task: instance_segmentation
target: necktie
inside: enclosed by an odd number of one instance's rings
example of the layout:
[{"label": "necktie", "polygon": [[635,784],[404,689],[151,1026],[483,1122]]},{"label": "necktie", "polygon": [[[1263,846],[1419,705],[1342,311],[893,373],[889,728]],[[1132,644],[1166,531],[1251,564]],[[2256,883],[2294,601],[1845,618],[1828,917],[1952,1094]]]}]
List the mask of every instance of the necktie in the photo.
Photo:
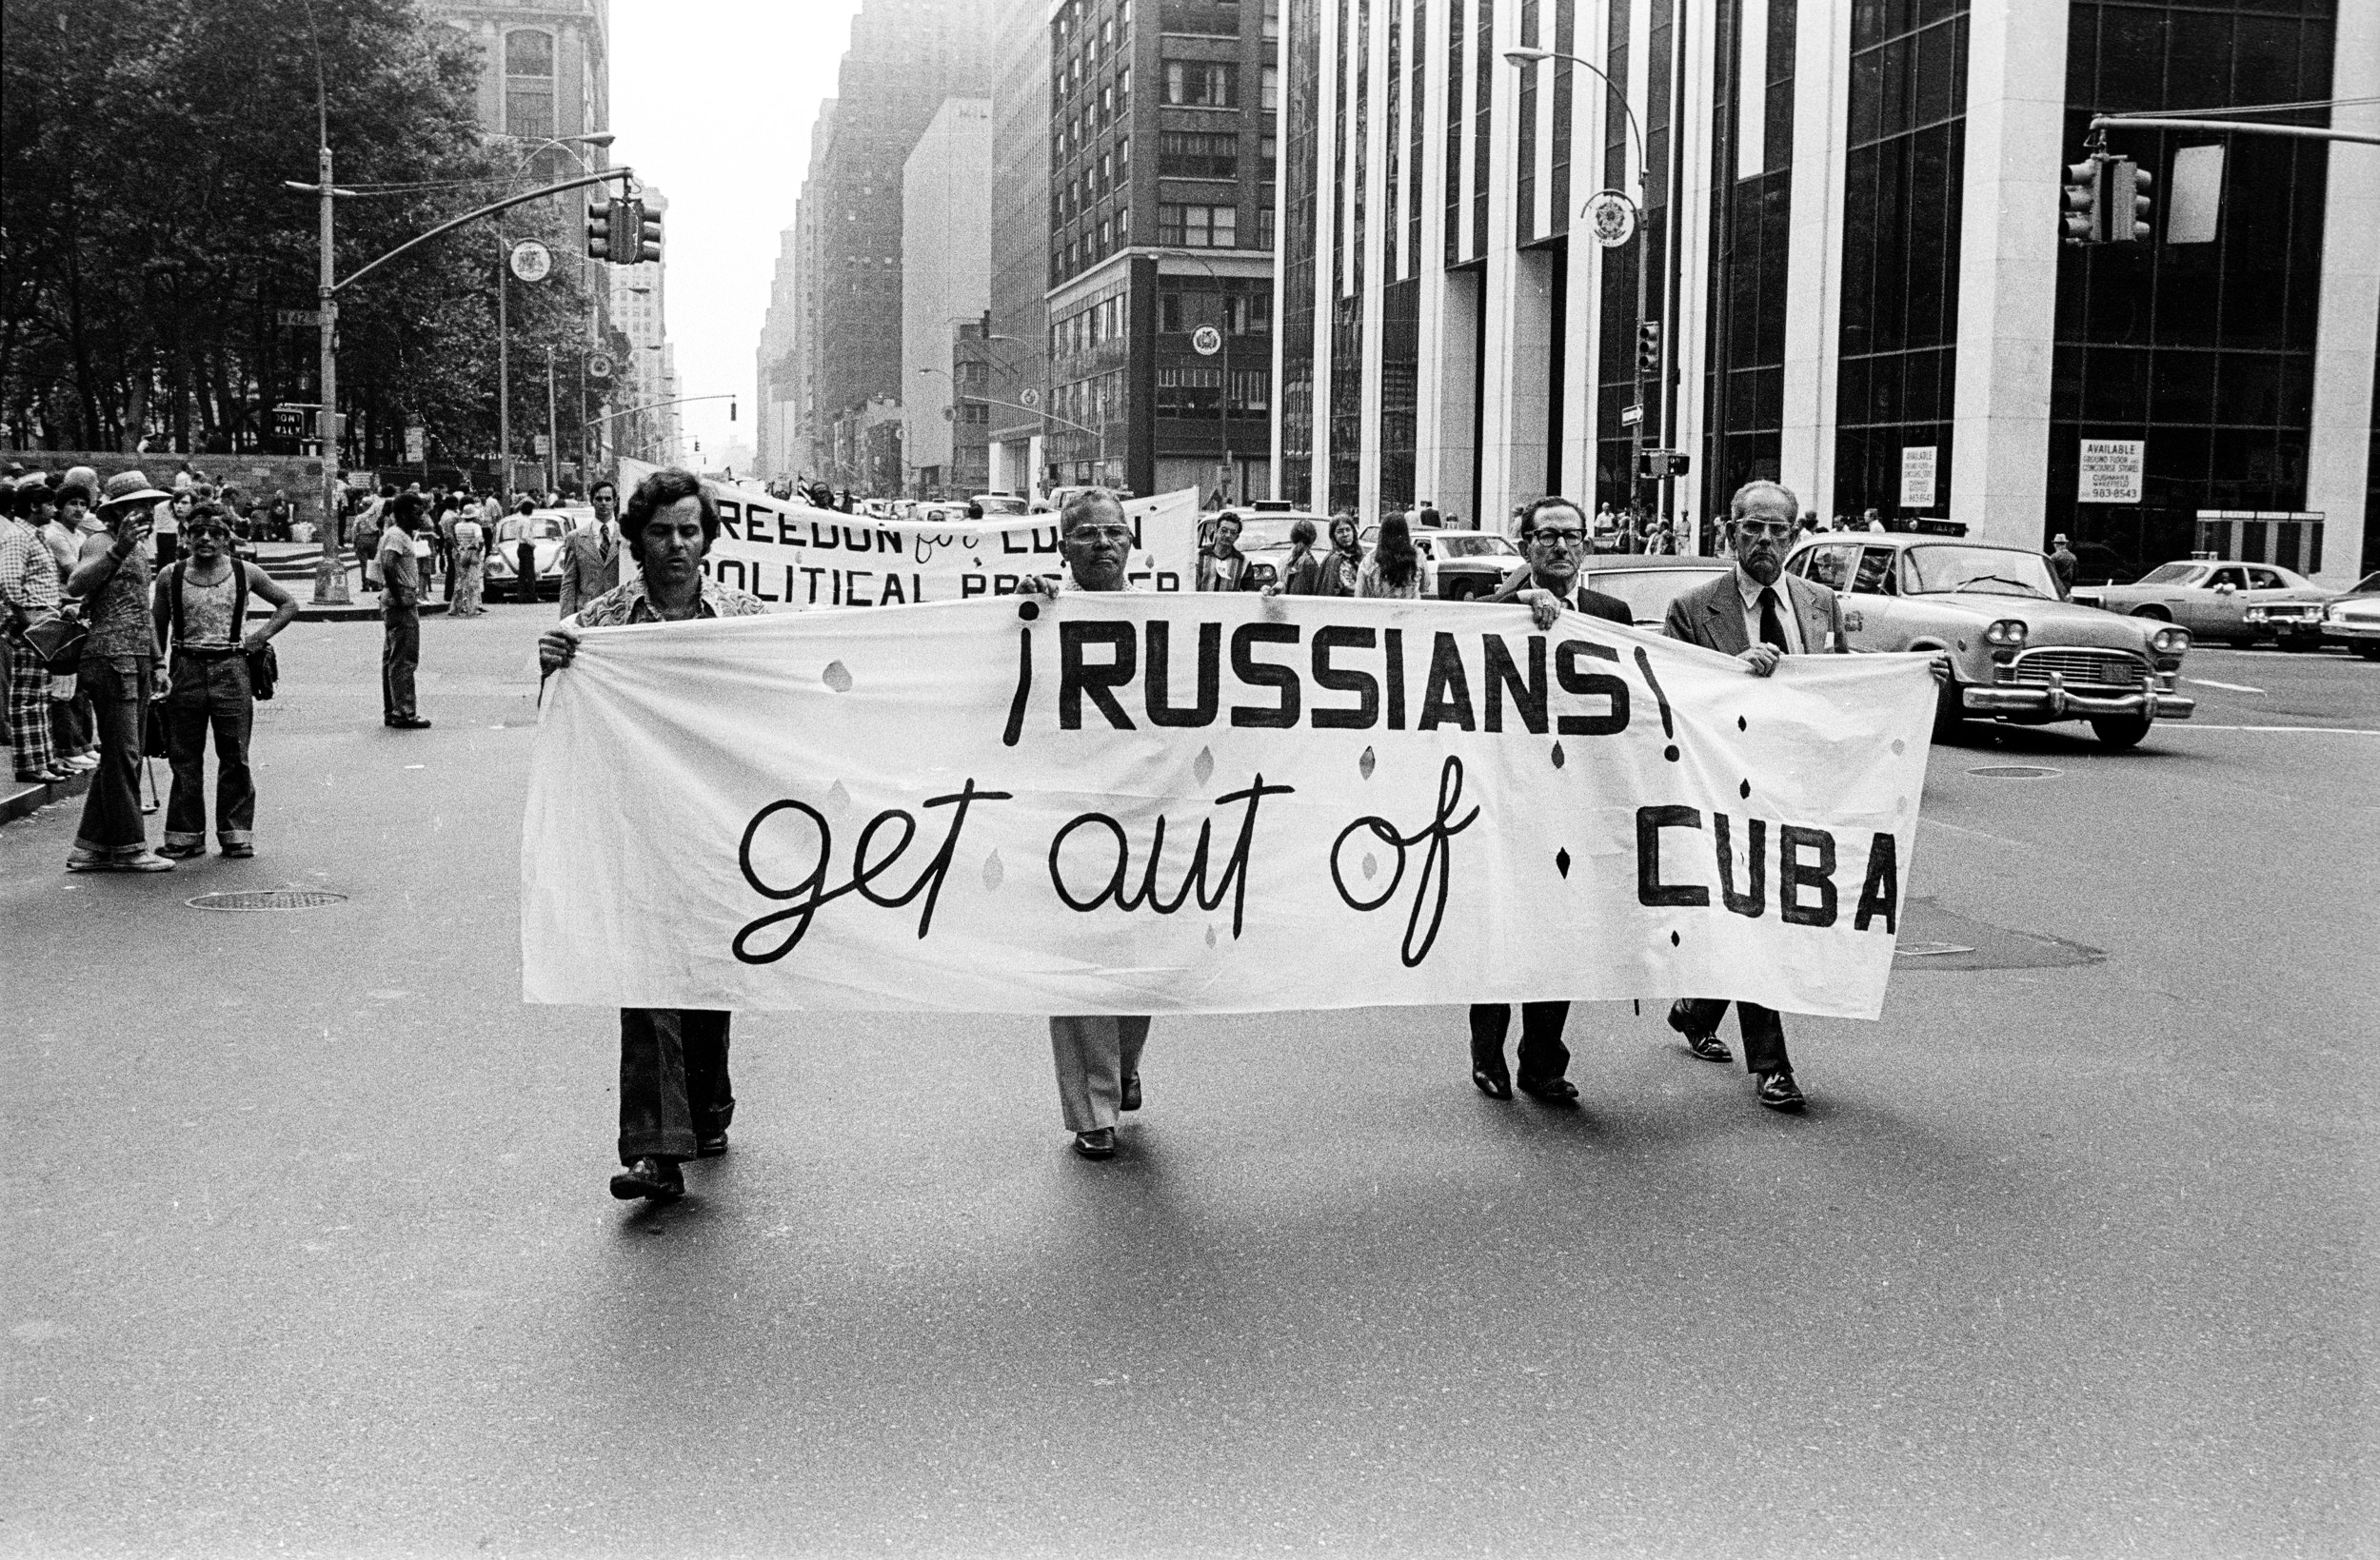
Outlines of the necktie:
[{"label": "necktie", "polygon": [[1773,586],[1764,586],[1758,599],[1761,610],[1761,641],[1783,653],[1790,652],[1790,644],[1778,610],[1777,594]]}]

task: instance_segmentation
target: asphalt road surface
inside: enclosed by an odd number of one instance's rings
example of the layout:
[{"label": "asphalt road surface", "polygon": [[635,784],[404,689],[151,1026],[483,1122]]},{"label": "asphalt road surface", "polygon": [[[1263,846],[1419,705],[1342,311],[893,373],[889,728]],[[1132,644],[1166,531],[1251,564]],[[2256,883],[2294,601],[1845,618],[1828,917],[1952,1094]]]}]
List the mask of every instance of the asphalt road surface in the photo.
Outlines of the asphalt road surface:
[{"label": "asphalt road surface", "polygon": [[[739,1018],[735,1148],[658,1212],[610,1200],[616,1037],[609,1014],[519,1002],[516,858],[543,608],[500,607],[486,620],[424,624],[423,734],[380,727],[372,624],[301,624],[283,638],[284,687],[259,721],[260,856],[149,878],[68,878],[71,807],[0,828],[7,1057],[0,1551],[12,1555],[462,1554],[2332,1555],[2372,1552],[2380,1523],[2375,1381],[2375,959],[2380,943],[2380,666],[2342,656],[2199,651],[2188,662],[2200,715],[2123,756],[2101,753],[2081,727],[1971,735],[1932,760],[1904,955],[1882,1022],[1789,1020],[1808,1116],[1760,1111],[1742,1074],[1693,1060],[1651,1011],[1581,1006],[1570,1023],[1583,1110],[1487,1101],[1469,1086],[1460,1012],[1413,1009],[1159,1021],[1122,1156],[1092,1165],[1065,1152],[1041,1026],[1010,1017]],[[278,885],[347,895],[328,909],[235,916],[185,907],[196,894]]]}]

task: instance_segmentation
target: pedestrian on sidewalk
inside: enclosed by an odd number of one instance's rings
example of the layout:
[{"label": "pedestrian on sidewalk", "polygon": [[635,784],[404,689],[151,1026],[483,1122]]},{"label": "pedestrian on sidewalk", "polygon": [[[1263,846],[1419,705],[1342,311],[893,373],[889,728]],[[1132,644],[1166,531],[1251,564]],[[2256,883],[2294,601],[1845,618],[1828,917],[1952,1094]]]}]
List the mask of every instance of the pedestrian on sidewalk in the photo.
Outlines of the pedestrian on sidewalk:
[{"label": "pedestrian on sidewalk", "polygon": [[535,508],[533,498],[525,495],[518,502],[515,516],[519,528],[516,558],[516,581],[517,598],[522,603],[534,605],[538,599],[538,583],[531,518]]},{"label": "pedestrian on sidewalk", "polygon": [[[724,1154],[735,1105],[728,1071],[730,1013],[712,1010],[621,1009],[619,1172],[610,1180],[611,1195],[622,1200],[671,1201],[684,1194],[683,1160]],[[622,531],[639,577],[598,597],[540,637],[541,670],[549,677],[567,669],[579,645],[578,628],[762,614],[766,608],[756,597],[710,582],[700,565],[721,524],[718,510],[692,472],[668,467],[641,482],[628,505]]]},{"label": "pedestrian on sidewalk", "polygon": [[383,583],[384,654],[383,661],[384,724],[400,730],[426,729],[432,722],[417,715],[415,679],[419,657],[421,578],[413,533],[423,524],[426,501],[417,492],[407,491],[392,500],[393,523],[382,535],[377,553]]},{"label": "pedestrian on sidewalk", "polygon": [[88,536],[67,586],[69,596],[89,603],[89,632],[78,669],[78,682],[91,701],[101,755],[67,868],[71,872],[156,872],[172,870],[173,862],[149,850],[139,799],[145,717],[160,653],[149,606],[150,571],[142,551],[154,504],[165,497],[136,469],[109,479],[96,510],[100,529]]},{"label": "pedestrian on sidewalk", "polygon": [[57,783],[72,773],[62,765],[54,745],[49,697],[50,677],[44,658],[25,637],[28,631],[60,614],[61,595],[55,566],[43,539],[28,519],[47,507],[47,489],[30,484],[25,489],[9,492],[0,513],[0,681],[5,681],[5,721],[16,780],[30,783]]},{"label": "pedestrian on sidewalk", "polygon": [[367,591],[379,590],[381,583],[378,550],[380,540],[390,522],[390,506],[398,494],[393,484],[384,484],[360,516],[355,530],[355,546],[358,555],[362,588]]},{"label": "pedestrian on sidewalk", "polygon": [[[152,606],[159,641],[167,647],[169,669],[164,707],[172,782],[160,855],[180,860],[204,854],[206,826],[204,762],[208,734],[212,733],[217,764],[216,824],[221,854],[231,859],[252,857],[256,797],[248,759],[255,699],[248,660],[298,615],[298,602],[261,567],[231,556],[228,524],[213,505],[195,509],[183,530],[189,556],[162,572]],[[245,628],[249,595],[260,596],[275,609],[271,620],[252,633]]]}]

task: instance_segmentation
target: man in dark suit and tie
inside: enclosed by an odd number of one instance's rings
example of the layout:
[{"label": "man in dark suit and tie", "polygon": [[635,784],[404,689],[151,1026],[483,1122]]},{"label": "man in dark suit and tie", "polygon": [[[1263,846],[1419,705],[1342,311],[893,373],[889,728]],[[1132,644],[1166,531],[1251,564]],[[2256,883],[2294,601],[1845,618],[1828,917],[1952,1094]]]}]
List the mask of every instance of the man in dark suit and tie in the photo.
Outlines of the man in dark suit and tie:
[{"label": "man in dark suit and tie", "polygon": [[[1796,531],[1800,505],[1796,496],[1775,482],[1755,481],[1736,490],[1730,506],[1730,530],[1735,563],[1734,570],[1672,601],[1664,624],[1667,636],[1733,656],[1755,677],[1770,677],[1786,655],[1847,652],[1835,593],[1809,580],[1782,574],[1782,562]],[[1798,1112],[1807,1102],[1795,1081],[1779,1014],[1754,1002],[1736,1004],[1747,1067],[1754,1076],[1758,1102],[1774,1110]],[[1721,998],[1680,998],[1667,1017],[1696,1056],[1722,1065],[1734,1058],[1716,1032],[1729,1004]]]},{"label": "man in dark suit and tie", "polygon": [[[1583,587],[1577,578],[1588,548],[1588,523],[1578,504],[1557,495],[1537,499],[1520,513],[1518,541],[1527,563],[1490,600],[1527,605],[1539,630],[1551,629],[1566,610],[1631,626],[1634,619],[1625,602]],[[1561,1039],[1569,1005],[1566,1000],[1523,1002],[1517,1084],[1520,1091],[1547,1103],[1569,1105],[1579,1093],[1565,1076],[1570,1056]],[[1515,1083],[1504,1057],[1504,1041],[1510,1020],[1509,1003],[1473,1004],[1469,1016],[1474,1084],[1492,1098],[1511,1099]]]}]

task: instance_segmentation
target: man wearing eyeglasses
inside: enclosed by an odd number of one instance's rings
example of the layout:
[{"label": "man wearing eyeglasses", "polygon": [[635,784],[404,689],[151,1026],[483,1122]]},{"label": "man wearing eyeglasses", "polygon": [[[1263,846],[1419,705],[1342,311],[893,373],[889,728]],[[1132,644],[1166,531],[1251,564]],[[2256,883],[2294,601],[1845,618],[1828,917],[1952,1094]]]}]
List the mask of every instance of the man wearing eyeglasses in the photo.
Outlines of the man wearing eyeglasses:
[{"label": "man wearing eyeglasses", "polygon": [[[1076,1154],[1094,1161],[1112,1158],[1117,1151],[1116,1128],[1120,1113],[1140,1109],[1140,1061],[1151,1023],[1149,1016],[1053,1016],[1048,1019],[1062,1117]],[[1105,489],[1090,488],[1070,496],[1060,514],[1060,549],[1075,591],[1134,591],[1127,573],[1133,538],[1119,500]],[[1020,583],[1020,594],[1054,595],[1054,585],[1042,576],[1027,575]]]},{"label": "man wearing eyeglasses", "polygon": [[[1735,569],[1673,600],[1664,622],[1666,635],[1736,658],[1753,677],[1770,677],[1786,655],[1847,651],[1837,599],[1826,586],[1782,572],[1782,563],[1798,527],[1799,501],[1790,490],[1774,482],[1755,481],[1736,490],[1729,508]],[[1799,1112],[1807,1102],[1795,1081],[1779,1015],[1756,1003],[1736,1004],[1747,1066],[1755,1078],[1757,1102],[1775,1111]],[[1680,998],[1667,1017],[1696,1056],[1724,1065],[1733,1055],[1716,1032],[1729,1004],[1721,998]]]},{"label": "man wearing eyeglasses", "polygon": [[[1519,515],[1519,542],[1526,563],[1490,600],[1527,605],[1538,629],[1550,630],[1567,610],[1626,625],[1634,622],[1626,602],[1580,585],[1578,577],[1590,544],[1584,511],[1569,499],[1549,495],[1528,504]],[[1521,1092],[1549,1104],[1566,1105],[1577,1099],[1578,1090],[1565,1076],[1570,1056],[1562,1040],[1569,1003],[1563,1000],[1523,1002],[1517,1085]],[[1474,1085],[1493,1099],[1510,1100],[1517,1083],[1505,1061],[1504,1043],[1510,1021],[1509,1003],[1477,1003],[1469,1014]]]}]

